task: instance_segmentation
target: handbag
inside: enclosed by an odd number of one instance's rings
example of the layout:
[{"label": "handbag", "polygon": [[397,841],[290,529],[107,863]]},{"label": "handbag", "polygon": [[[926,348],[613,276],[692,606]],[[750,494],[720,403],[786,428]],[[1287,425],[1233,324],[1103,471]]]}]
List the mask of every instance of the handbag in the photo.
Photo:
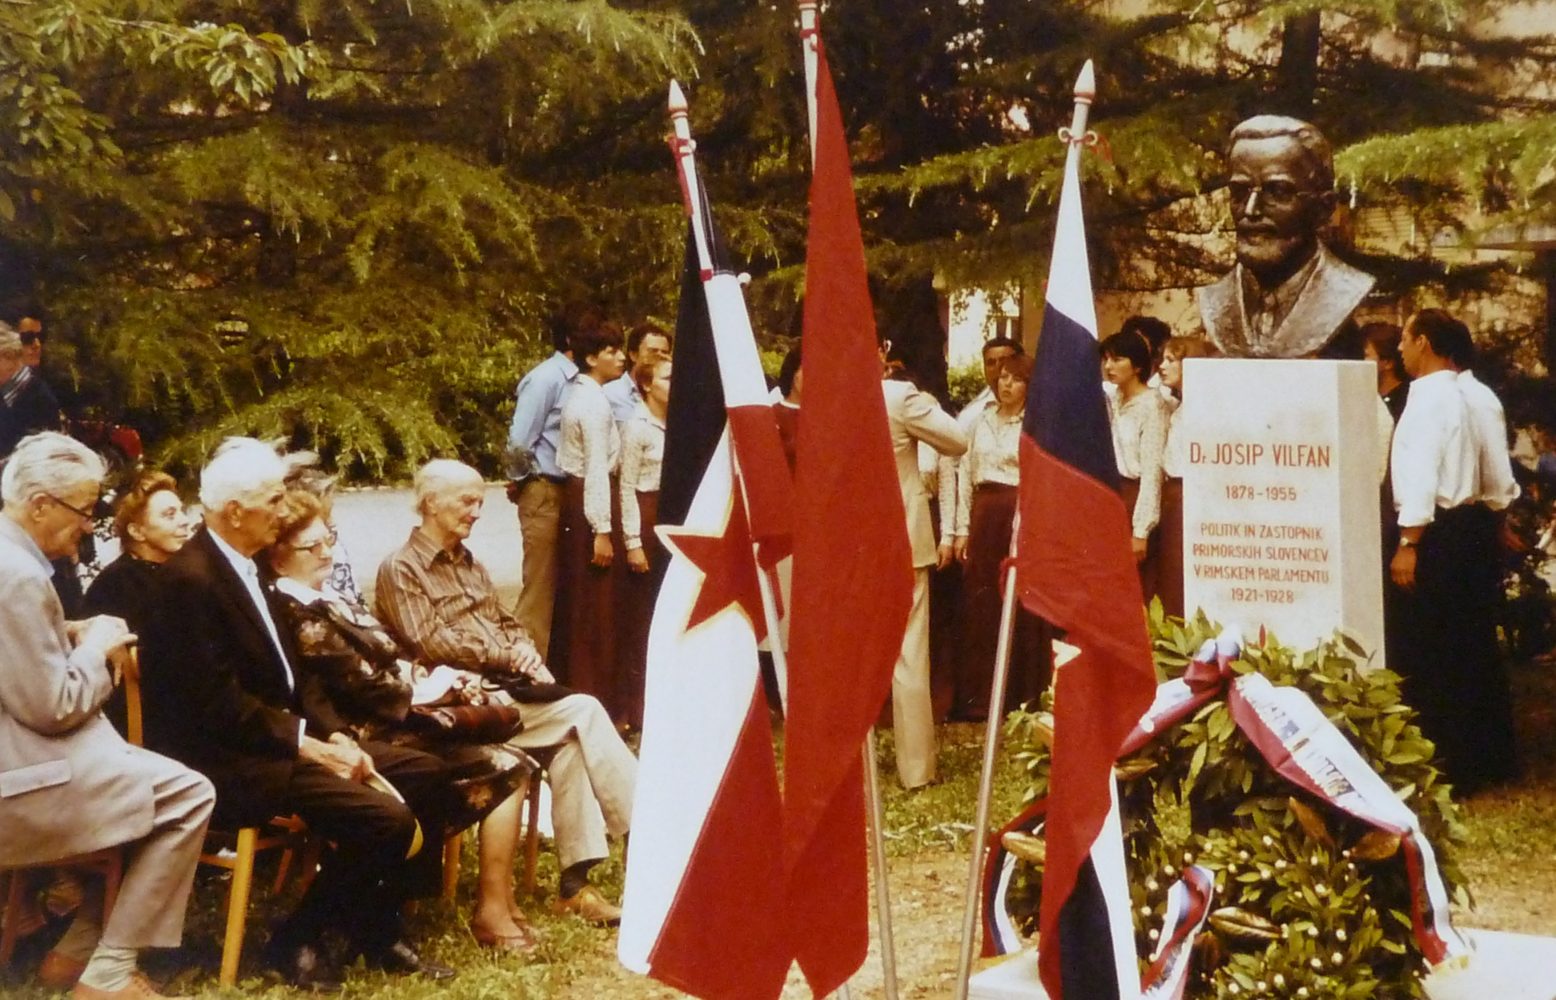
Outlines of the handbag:
[{"label": "handbag", "polygon": [[475,743],[499,743],[508,741],[523,730],[523,721],[519,710],[512,706],[492,704],[474,705],[447,704],[443,705],[412,707],[406,717],[406,727],[417,734],[426,738]]}]

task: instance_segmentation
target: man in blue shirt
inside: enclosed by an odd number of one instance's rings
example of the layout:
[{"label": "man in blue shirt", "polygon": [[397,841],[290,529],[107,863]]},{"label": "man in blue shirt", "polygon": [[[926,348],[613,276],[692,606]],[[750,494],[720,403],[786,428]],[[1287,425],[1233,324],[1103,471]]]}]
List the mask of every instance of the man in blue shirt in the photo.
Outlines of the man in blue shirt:
[{"label": "man in blue shirt", "polygon": [[551,321],[551,337],[556,352],[525,375],[518,384],[507,450],[510,482],[507,493],[518,509],[523,549],[522,586],[513,614],[533,639],[543,659],[547,653],[556,588],[556,547],[565,476],[557,464],[563,398],[578,370],[570,354],[568,340],[571,330],[603,321],[604,313],[597,306],[575,308]]},{"label": "man in blue shirt", "polygon": [[672,339],[662,328],[650,322],[645,322],[633,328],[628,334],[626,347],[629,363],[625,373],[605,386],[604,392],[611,405],[614,419],[619,425],[633,419],[643,398],[636,380],[639,372],[651,371],[661,361],[671,359]]}]

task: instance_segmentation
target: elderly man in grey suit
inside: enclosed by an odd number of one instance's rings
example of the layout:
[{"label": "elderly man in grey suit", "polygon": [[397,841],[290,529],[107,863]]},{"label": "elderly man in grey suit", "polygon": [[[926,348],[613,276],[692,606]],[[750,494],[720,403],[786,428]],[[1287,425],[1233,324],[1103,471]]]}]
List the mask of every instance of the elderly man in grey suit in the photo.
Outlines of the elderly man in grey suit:
[{"label": "elderly man in grey suit", "polygon": [[56,986],[75,980],[72,995],[83,1000],[150,1000],[159,996],[136,968],[138,949],[179,945],[187,900],[214,799],[213,787],[203,776],[163,756],[127,744],[99,711],[119,680],[119,663],[134,637],[121,619],[105,616],[68,624],[50,582],[50,560],[73,552],[97,502],[104,466],[94,453],[65,435],[44,431],[22,440],[0,476],[0,650],[0,814],[0,865],[40,864],[119,845],[125,846],[127,862],[116,903],[98,936],[91,920],[75,924],[50,958]]},{"label": "elderly man in grey suit", "polygon": [[928,494],[918,460],[919,442],[952,459],[963,455],[969,442],[956,420],[943,411],[933,397],[905,381],[887,380],[882,383],[886,410],[904,504],[914,569],[913,601],[892,683],[893,725],[899,778],[904,787],[911,790],[935,781],[937,754],[930,684],[929,612],[929,569],[938,562]]}]

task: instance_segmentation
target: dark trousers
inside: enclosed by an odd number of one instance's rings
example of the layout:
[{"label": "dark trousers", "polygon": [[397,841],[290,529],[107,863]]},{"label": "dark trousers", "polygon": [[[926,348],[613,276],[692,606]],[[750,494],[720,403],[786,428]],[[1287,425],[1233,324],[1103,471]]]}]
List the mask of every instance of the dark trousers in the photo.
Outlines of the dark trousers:
[{"label": "dark trousers", "polygon": [[1419,725],[1436,746],[1451,782],[1465,793],[1516,774],[1510,688],[1496,633],[1497,610],[1503,596],[1497,514],[1480,504],[1438,510],[1433,522],[1423,532],[1418,549],[1415,587],[1409,591],[1388,585],[1389,666],[1402,676],[1405,701],[1417,710]]},{"label": "dark trousers", "polygon": [[[400,907],[408,897],[429,893],[434,885],[449,785],[447,770],[437,758],[422,752],[375,743],[363,743],[361,748],[373,758],[376,769],[405,797],[405,804],[371,787],[340,778],[318,764],[297,762],[281,800],[274,803],[272,815],[298,814],[327,845],[317,876],[292,914],[277,928],[272,941],[279,949],[317,943],[328,930],[343,934],[354,950],[371,954],[382,950],[400,938]],[[416,859],[406,860],[417,820],[423,827],[424,844]],[[228,819],[239,826],[257,822],[253,816]],[[223,820],[218,792],[218,823]]]}]

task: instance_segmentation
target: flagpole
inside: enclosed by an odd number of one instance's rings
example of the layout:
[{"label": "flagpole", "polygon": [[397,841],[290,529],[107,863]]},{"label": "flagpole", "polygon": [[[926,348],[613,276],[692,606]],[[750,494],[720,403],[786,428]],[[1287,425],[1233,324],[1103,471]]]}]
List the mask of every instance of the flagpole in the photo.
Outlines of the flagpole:
[{"label": "flagpole", "polygon": [[669,86],[668,109],[672,125],[671,147],[677,162],[679,179],[686,211],[693,224],[693,239],[697,250],[700,276],[705,283],[712,275],[712,257],[708,233],[701,219],[702,196],[695,166],[695,143],[691,136],[687,101],[678,81],[672,80]]},{"label": "flagpole", "polygon": [[[999,746],[1016,610],[1016,571],[1013,564],[1006,570],[1002,591],[1002,607],[985,734],[985,744],[976,809],[963,914],[961,941],[955,986],[955,1000],[967,1000],[972,963],[983,868],[986,853],[993,780]],[[1019,533],[1012,531],[1012,548]]]},{"label": "flagpole", "polygon": [[891,933],[891,906],[886,864],[884,833],[884,809],[875,754],[876,746],[875,728],[871,727],[862,746],[862,754],[867,796],[870,807],[868,815],[873,867],[876,873],[876,899],[881,935],[881,955],[883,970],[885,1000],[897,1000],[898,990],[894,943]]},{"label": "flagpole", "polygon": [[[965,894],[961,946],[955,988],[955,1000],[967,1000],[972,963],[983,868],[986,854],[992,787],[1001,726],[1016,608],[1016,571],[1013,559],[1005,574],[1000,629],[991,688],[983,764],[975,816],[967,889]],[[1096,140],[1087,130],[1090,108],[1095,96],[1095,75],[1092,61],[1087,59],[1076,81],[1071,125],[1059,128],[1058,137],[1067,145],[1065,174],[1077,169],[1082,146]],[[1012,530],[1011,555],[1015,555],[1020,533],[1018,524]]]},{"label": "flagpole", "polygon": [[[886,860],[884,828],[884,806],[876,760],[875,730],[872,726],[860,748],[868,807],[868,826],[875,879],[877,917],[885,1000],[898,1000],[898,990],[894,934]],[[817,109],[817,84],[819,73],[819,28],[817,0],[798,0],[801,44],[806,82],[805,88],[812,167],[816,163]],[[846,982],[840,993],[847,1000],[849,993]]]},{"label": "flagpole", "polygon": [[813,168],[815,160],[815,140],[817,125],[817,107],[816,90],[818,71],[818,0],[800,0],[798,5],[806,88],[809,134],[811,142],[811,155]]}]

